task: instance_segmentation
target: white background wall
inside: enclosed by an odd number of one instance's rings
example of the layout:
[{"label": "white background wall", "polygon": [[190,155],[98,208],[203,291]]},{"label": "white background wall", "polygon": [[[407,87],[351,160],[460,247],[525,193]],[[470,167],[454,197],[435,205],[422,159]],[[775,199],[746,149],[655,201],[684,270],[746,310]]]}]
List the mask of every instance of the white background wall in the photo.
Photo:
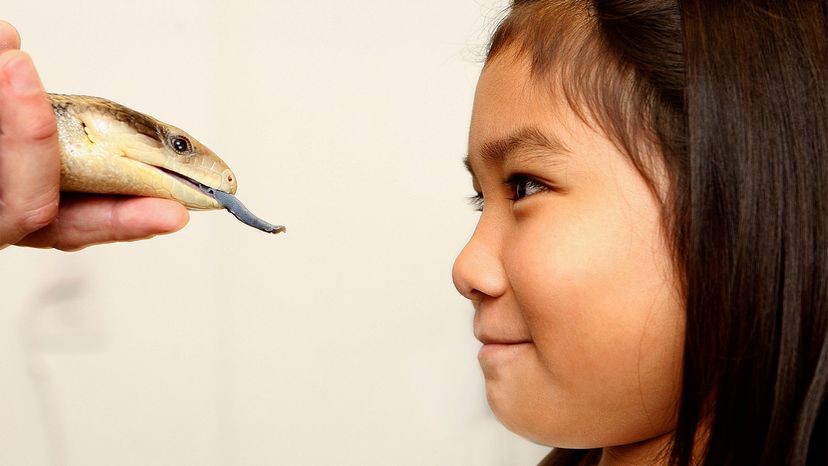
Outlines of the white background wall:
[{"label": "white background wall", "polygon": [[477,216],[463,199],[472,191],[462,165],[471,105],[482,50],[506,0],[210,1],[191,0],[126,2],[75,0],[68,2],[6,2],[0,15],[18,27],[49,91],[104,96],[184,128],[227,160],[239,179],[239,198],[264,219],[289,226],[288,235],[273,237],[244,226],[225,212],[193,213],[190,224],[180,233],[146,242],[96,247],[74,254],[13,248],[0,252],[0,465],[532,465],[547,452],[503,430],[488,411],[471,331],[472,308],[454,290],[449,276],[452,260],[472,231]]}]

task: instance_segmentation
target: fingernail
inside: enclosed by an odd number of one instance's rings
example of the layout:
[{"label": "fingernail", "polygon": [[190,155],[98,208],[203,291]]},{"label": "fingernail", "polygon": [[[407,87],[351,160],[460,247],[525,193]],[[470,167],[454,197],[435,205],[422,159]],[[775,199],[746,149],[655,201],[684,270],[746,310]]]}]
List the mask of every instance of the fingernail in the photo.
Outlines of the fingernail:
[{"label": "fingernail", "polygon": [[20,54],[5,65],[4,70],[8,76],[13,91],[17,94],[22,96],[38,92],[43,88],[31,61],[26,54]]},{"label": "fingernail", "polygon": [[4,20],[0,20],[0,51],[11,49],[18,49],[20,40],[19,35],[15,28],[10,24]]}]

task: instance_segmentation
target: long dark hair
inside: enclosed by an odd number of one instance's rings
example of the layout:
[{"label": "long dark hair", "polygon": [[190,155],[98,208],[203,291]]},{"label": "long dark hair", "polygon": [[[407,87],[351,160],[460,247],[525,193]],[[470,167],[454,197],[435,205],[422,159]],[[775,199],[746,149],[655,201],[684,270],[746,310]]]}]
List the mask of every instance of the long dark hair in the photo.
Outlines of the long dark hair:
[{"label": "long dark hair", "polygon": [[[828,465],[828,411],[826,407],[828,372],[828,11],[825,0],[636,0],[514,0],[511,10],[494,34],[487,61],[511,47],[532,59],[534,75],[562,88],[572,107],[589,123],[597,125],[630,157],[662,201],[662,215],[686,307],[686,331],[681,396],[675,433],[667,454],[672,465]],[[556,450],[541,464],[572,465],[597,460],[601,450]],[[664,190],[658,190],[652,155],[656,152],[670,185]]]}]

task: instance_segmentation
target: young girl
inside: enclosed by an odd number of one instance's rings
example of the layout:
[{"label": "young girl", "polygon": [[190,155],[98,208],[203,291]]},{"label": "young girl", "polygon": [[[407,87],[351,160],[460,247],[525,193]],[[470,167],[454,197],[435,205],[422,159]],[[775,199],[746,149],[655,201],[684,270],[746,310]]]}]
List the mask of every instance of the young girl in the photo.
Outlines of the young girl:
[{"label": "young girl", "polygon": [[507,428],[536,442],[557,447],[541,464],[826,465],[828,352],[828,42],[825,1],[515,0],[510,13],[495,32],[476,94],[467,160],[481,216],[474,235],[456,260],[453,275],[457,289],[475,305],[474,334],[484,344],[479,354],[490,407]]}]

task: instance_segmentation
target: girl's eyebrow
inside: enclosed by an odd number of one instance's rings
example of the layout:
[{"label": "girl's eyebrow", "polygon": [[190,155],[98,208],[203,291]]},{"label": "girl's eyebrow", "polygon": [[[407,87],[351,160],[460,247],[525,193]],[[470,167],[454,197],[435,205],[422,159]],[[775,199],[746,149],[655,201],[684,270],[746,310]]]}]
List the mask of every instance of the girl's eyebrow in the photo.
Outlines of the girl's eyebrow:
[{"label": "girl's eyebrow", "polygon": [[[485,142],[480,148],[480,158],[488,163],[498,165],[502,164],[508,159],[518,152],[535,152],[539,149],[542,151],[535,156],[544,159],[558,159],[562,156],[567,156],[572,153],[559,138],[546,134],[536,127],[530,126],[518,130],[503,138]],[[464,158],[464,164],[473,177],[475,176],[470,160],[470,154]]]}]

